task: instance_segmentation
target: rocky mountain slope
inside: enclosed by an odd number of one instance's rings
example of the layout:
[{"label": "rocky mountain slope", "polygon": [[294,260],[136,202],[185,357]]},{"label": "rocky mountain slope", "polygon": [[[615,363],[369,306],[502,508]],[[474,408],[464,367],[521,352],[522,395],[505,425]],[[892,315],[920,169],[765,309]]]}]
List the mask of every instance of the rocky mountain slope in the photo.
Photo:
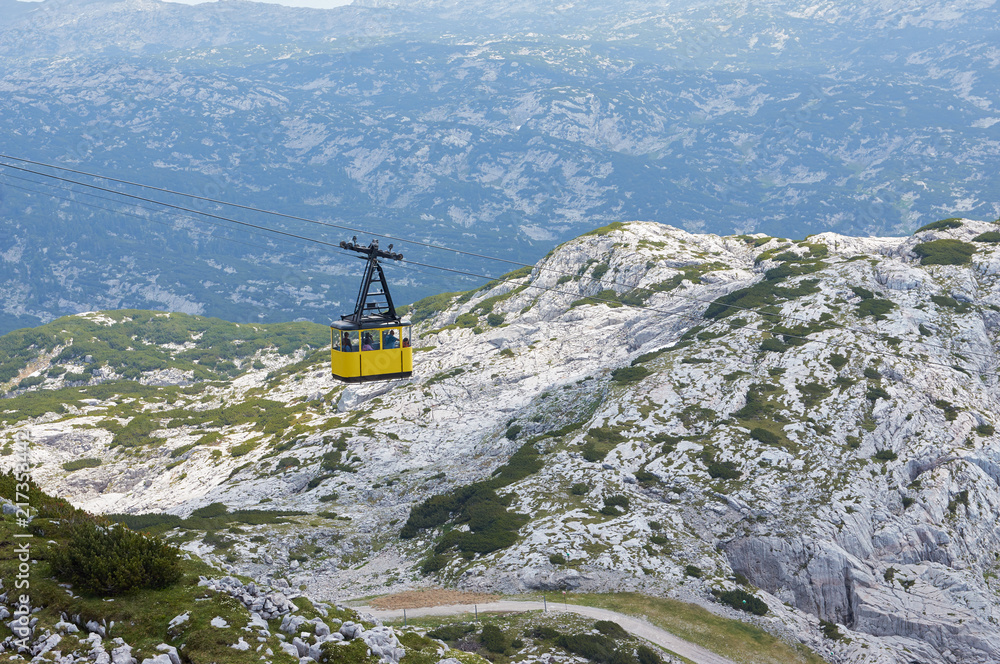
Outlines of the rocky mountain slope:
[{"label": "rocky mountain slope", "polygon": [[[597,225],[620,219],[650,219],[698,232],[759,232],[797,237],[830,230],[848,234],[907,233],[947,210],[978,218],[996,218],[998,58],[998,5],[991,0],[956,3],[670,2],[365,2],[324,12],[239,1],[188,5],[142,0],[50,0],[0,5],[0,116],[10,128],[2,152],[212,197],[533,262],[554,245]],[[168,213],[154,206],[96,198],[78,187],[3,168],[0,178],[0,332],[49,321],[56,316],[99,309],[156,308],[255,323],[300,318],[325,323],[325,307],[352,283],[341,257],[316,247]],[[413,271],[399,288],[408,300],[455,287],[444,274]],[[277,219],[240,216],[337,243],[339,232]],[[411,246],[403,253],[423,262],[456,264],[453,257]]]},{"label": "rocky mountain slope", "polygon": [[[827,233],[796,242],[758,235],[698,235],[652,223],[613,224],[561,245],[535,267],[465,294],[435,296],[414,304],[416,373],[413,380],[346,388],[330,381],[324,350],[282,354],[262,344],[232,362],[231,379],[141,386],[109,368],[84,385],[67,384],[61,369],[82,374],[81,358],[39,347],[8,384],[20,384],[0,406],[7,451],[16,439],[30,439],[35,475],[44,487],[94,511],[152,513],[136,524],[166,532],[190,549],[272,585],[307,586],[318,598],[368,594],[438,582],[465,588],[519,592],[537,589],[638,590],[704,602],[729,615],[747,615],[713,604],[711,594],[751,583],[770,611],[757,623],[818,648],[833,662],[991,662],[1000,657],[997,591],[998,547],[997,324],[1000,319],[1000,234],[992,223],[954,219],[935,223],[907,238],[856,238]],[[110,334],[140,313],[85,315]],[[198,520],[229,513],[227,529]],[[131,327],[136,345],[158,342]],[[252,517],[247,510],[275,510],[273,518]],[[175,337],[159,348],[185,348]]]}]

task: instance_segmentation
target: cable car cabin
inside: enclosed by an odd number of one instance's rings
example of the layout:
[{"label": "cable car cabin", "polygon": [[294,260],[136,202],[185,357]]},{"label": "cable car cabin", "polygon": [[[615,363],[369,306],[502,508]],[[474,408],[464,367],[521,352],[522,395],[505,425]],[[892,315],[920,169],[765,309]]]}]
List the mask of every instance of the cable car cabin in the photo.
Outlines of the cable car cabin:
[{"label": "cable car cabin", "polygon": [[377,240],[367,247],[358,245],[356,236],[351,243],[341,242],[340,247],[366,255],[367,263],[354,312],[331,324],[331,368],[333,377],[345,382],[354,383],[405,378],[412,376],[412,346],[411,325],[396,315],[387,282],[377,258],[402,259],[402,254],[393,253],[391,243],[388,251],[379,250]]},{"label": "cable car cabin", "polygon": [[369,325],[360,327],[348,321],[336,321],[331,326],[331,339],[332,343],[331,364],[333,376],[345,382],[361,382],[411,377],[412,371],[411,326],[407,323],[391,324],[379,327]]}]

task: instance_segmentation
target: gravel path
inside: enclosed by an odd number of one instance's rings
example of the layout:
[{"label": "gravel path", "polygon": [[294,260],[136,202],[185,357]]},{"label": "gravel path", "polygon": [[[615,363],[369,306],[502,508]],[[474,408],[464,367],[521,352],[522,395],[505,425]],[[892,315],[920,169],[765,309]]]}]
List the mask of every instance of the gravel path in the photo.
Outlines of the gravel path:
[{"label": "gravel path", "polygon": [[[647,640],[699,664],[735,664],[733,661],[680,638],[641,619],[604,609],[575,605],[565,605],[554,602],[547,607],[549,612],[562,612],[566,611],[598,619],[615,621],[631,634]],[[411,617],[471,613],[477,608],[483,612],[518,612],[544,610],[546,606],[542,602],[532,601],[498,601],[484,604],[458,604],[406,609],[406,616]],[[394,619],[403,617],[403,609],[383,610],[363,606],[355,607],[357,611],[369,614],[380,619]]]}]

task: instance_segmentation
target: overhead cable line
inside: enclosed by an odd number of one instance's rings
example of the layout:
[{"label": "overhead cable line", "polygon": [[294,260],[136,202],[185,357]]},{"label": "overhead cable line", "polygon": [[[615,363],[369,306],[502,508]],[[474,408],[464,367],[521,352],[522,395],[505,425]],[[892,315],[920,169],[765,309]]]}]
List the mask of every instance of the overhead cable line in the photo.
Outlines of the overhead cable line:
[{"label": "overhead cable line", "polygon": [[[47,192],[6,182],[5,186],[41,196],[47,197],[73,204],[118,215],[131,217],[141,221],[152,223],[177,230],[181,230],[206,236],[211,239],[231,242],[271,252],[280,251],[274,247],[252,243],[221,235],[214,235],[211,231],[194,228],[179,228],[173,224],[124,210],[117,209],[62,196]],[[166,214],[197,223],[209,224],[218,228],[229,228],[222,224],[206,220],[199,220],[193,217],[155,209],[133,204],[128,204],[132,207],[150,212],[154,214]],[[58,189],[75,193],[74,190],[5,173],[3,178],[12,178],[25,182]],[[121,203],[110,198],[84,192],[79,192],[85,195],[115,203]]]},{"label": "overhead cable line", "polygon": [[[566,276],[582,277],[592,282],[603,283],[600,279],[534,264],[491,256],[398,236],[389,235],[342,225],[245,205],[122,179],[0,153],[0,158],[12,160],[117,183],[161,192],[278,217],[377,237],[467,256],[550,272]],[[730,303],[724,303],[679,293],[668,292],[665,296],[683,299],[708,305],[714,304],[738,311],[753,312],[764,317],[778,314],[763,313],[753,308]],[[846,325],[838,322],[827,322],[830,326],[852,332],[872,336],[884,342],[888,339],[888,335],[865,328]],[[811,325],[813,320],[786,314],[779,315],[786,320]],[[930,348],[951,352],[951,348],[926,341],[916,341],[917,344]],[[612,280],[611,284],[653,292],[650,288],[636,287]],[[46,177],[62,179],[50,174],[28,171]],[[993,356],[975,351],[967,352],[988,358]],[[114,190],[103,189],[123,195],[128,195]],[[0,163],[0,166],[17,167]],[[95,186],[78,182],[83,186]],[[163,206],[168,203],[157,202]],[[195,211],[199,214],[210,214]]]},{"label": "overhead cable line", "polygon": [[[280,235],[318,244],[340,250],[340,245],[327,241],[296,234],[215,214],[139,196],[32,170],[22,167],[0,162],[0,166],[89,188],[206,217],[237,224]],[[660,309],[642,304],[625,304],[616,299],[602,298],[598,296],[584,296],[583,299],[613,305],[628,306],[654,312],[667,316],[675,316],[698,322],[705,322],[704,317]],[[480,274],[475,272],[403,259],[404,263],[492,281],[522,285],[513,279]],[[945,363],[914,356],[909,356],[894,352],[869,351],[861,349],[870,354],[888,356],[950,368],[954,367]],[[780,333],[784,338],[796,339],[842,349],[843,344],[811,338],[791,333]],[[528,287],[564,295],[577,296],[581,294],[528,283]],[[758,332],[763,332],[755,328],[750,328],[748,323],[733,329],[746,329]],[[980,375],[1000,375],[996,373],[976,370]],[[866,331],[843,328],[844,330],[859,333],[866,333]],[[992,359],[989,355],[967,351],[971,354],[975,354]],[[949,353],[951,349],[941,348]]]}]

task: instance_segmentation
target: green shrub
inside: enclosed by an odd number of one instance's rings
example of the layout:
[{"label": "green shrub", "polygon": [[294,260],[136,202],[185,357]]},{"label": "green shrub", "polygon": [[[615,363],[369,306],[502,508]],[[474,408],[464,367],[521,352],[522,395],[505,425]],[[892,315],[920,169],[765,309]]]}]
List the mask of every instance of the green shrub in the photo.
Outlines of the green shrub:
[{"label": "green shrub", "polygon": [[132,531],[120,524],[103,527],[89,519],[79,519],[69,524],[67,546],[53,549],[50,559],[54,574],[62,580],[71,583],[79,589],[103,596],[114,596],[149,589],[163,589],[181,578],[178,550],[151,536]]},{"label": "green shrub", "polygon": [[222,502],[214,502],[200,508],[194,510],[191,515],[192,517],[201,518],[211,518],[224,515],[228,513],[228,508]]},{"label": "green shrub", "polygon": [[428,637],[448,642],[453,642],[458,640],[470,633],[475,629],[473,625],[467,624],[448,624],[436,628],[427,632]]},{"label": "green shrub", "polygon": [[685,565],[685,575],[689,577],[697,578],[701,578],[703,575],[703,571],[697,566],[691,564]]},{"label": "green shrub", "polygon": [[44,376],[39,375],[37,376],[30,376],[23,379],[18,383],[17,387],[20,389],[24,389],[36,386],[42,384],[45,380]]},{"label": "green shrub", "polygon": [[891,397],[884,389],[876,385],[873,385],[868,387],[866,394],[866,398],[870,401],[874,402],[880,399],[889,400]]},{"label": "green shrub", "polygon": [[850,288],[854,294],[862,300],[869,300],[875,297],[873,292],[865,288],[858,286],[854,286]]},{"label": "green shrub", "polygon": [[612,639],[616,640],[628,638],[628,632],[617,623],[613,621],[603,620],[598,620],[594,625],[594,629],[595,629],[602,634]]},{"label": "green shrub", "polygon": [[553,640],[558,638],[561,634],[556,630],[547,626],[536,626],[531,628],[526,629],[524,635],[535,640]]},{"label": "green shrub", "polygon": [[473,328],[478,324],[479,320],[475,314],[471,313],[464,313],[457,316],[454,323],[461,328]]},{"label": "green shrub", "polygon": [[153,443],[157,441],[150,434],[158,428],[158,424],[152,420],[149,416],[141,413],[133,417],[129,423],[113,435],[112,446],[120,446],[128,448],[141,446]]},{"label": "green shrub", "polygon": [[875,453],[872,458],[878,461],[885,462],[894,461],[898,459],[898,455],[891,450],[887,449],[883,449]]},{"label": "green shrub", "polygon": [[662,657],[654,649],[642,644],[638,646],[636,653],[639,664],[664,664]]},{"label": "green shrub", "polygon": [[648,487],[656,484],[661,480],[654,474],[645,470],[639,470],[634,473],[635,478],[643,487]]},{"label": "green shrub", "polygon": [[232,447],[229,452],[232,457],[241,457],[253,451],[257,446],[257,442],[253,441],[248,441]]},{"label": "green shrub", "polygon": [[976,250],[975,246],[958,240],[950,239],[941,239],[916,245],[913,250],[921,259],[921,265],[964,265],[971,262],[971,258]]},{"label": "green shrub", "polygon": [[616,369],[612,371],[611,375],[612,381],[621,384],[630,384],[638,382],[649,376],[652,372],[648,369],[642,366],[630,366]]},{"label": "green shrub", "polygon": [[973,238],[973,241],[977,242],[990,243],[1000,243],[1000,232],[994,231],[988,231],[978,235]]},{"label": "green shrub", "polygon": [[563,554],[559,553],[554,553],[549,556],[549,562],[554,565],[566,565],[567,560]]},{"label": "green shrub", "polygon": [[968,490],[962,489],[949,503],[948,508],[949,512],[953,514],[956,512],[958,505],[963,505],[967,508],[969,506],[968,495]]},{"label": "green shrub", "polygon": [[441,570],[448,564],[449,560],[448,556],[441,554],[435,554],[425,560],[421,567],[422,573],[426,575]]},{"label": "green shrub", "polygon": [[713,589],[713,593],[719,602],[754,615],[762,616],[768,614],[768,608],[765,602],[754,595],[747,592],[741,589],[736,589],[728,591],[719,591]]},{"label": "green shrub", "polygon": [[591,273],[591,278],[595,280],[599,280],[610,270],[610,266],[606,263],[600,263],[594,267]]},{"label": "green shrub", "polygon": [[984,423],[986,424],[981,424],[975,427],[976,433],[982,436],[992,436],[995,432],[995,428],[990,423]]},{"label": "green shrub", "polygon": [[505,319],[504,315],[495,313],[489,313],[486,319],[489,326],[493,327],[497,327],[503,324]]},{"label": "green shrub", "polygon": [[509,426],[504,435],[507,439],[512,441],[517,438],[517,437],[522,430],[522,426],[517,424]]},{"label": "green shrub", "polygon": [[66,372],[63,377],[64,381],[68,383],[83,382],[88,382],[92,377],[88,374],[84,373]]},{"label": "green shrub", "polygon": [[610,664],[614,651],[614,644],[606,637],[602,635],[583,634],[575,635],[559,635],[555,641],[556,645],[570,652],[600,664]]},{"label": "green shrub", "polygon": [[284,457],[278,461],[276,468],[279,471],[294,467],[301,465],[301,461],[295,457]]},{"label": "green shrub", "polygon": [[491,652],[501,654],[506,651],[509,646],[508,638],[500,628],[492,624],[487,624],[483,626],[480,638],[481,642],[486,649]]},{"label": "green shrub", "polygon": [[707,464],[707,470],[710,476],[715,479],[722,479],[726,480],[733,479],[738,479],[743,475],[736,467],[734,462],[728,461],[716,462],[714,461]]},{"label": "green shrub", "polygon": [[829,363],[835,370],[839,370],[845,366],[849,360],[844,356],[837,353],[832,353],[828,358]]},{"label": "green shrub", "polygon": [[958,218],[949,218],[929,223],[917,229],[914,233],[933,230],[942,230],[958,228],[962,226],[962,221]]},{"label": "green shrub", "polygon": [[960,410],[946,400],[939,399],[934,402],[935,406],[943,411],[945,416],[946,421],[954,421],[957,417]]},{"label": "green shrub", "polygon": [[99,458],[83,458],[63,463],[62,466],[66,471],[71,472],[81,469],[98,467],[103,463]]},{"label": "green shrub", "polygon": [[751,437],[765,444],[772,445],[778,445],[781,441],[780,437],[774,433],[761,427],[754,427],[750,432]]},{"label": "green shrub", "polygon": [[881,320],[890,312],[896,309],[896,304],[888,300],[880,299],[870,299],[861,301],[857,306],[857,313],[858,317],[873,317],[877,320]]},{"label": "green shrub", "polygon": [[336,501],[339,497],[339,493],[335,492],[331,492],[331,493],[321,496],[317,499],[321,502],[332,502]]},{"label": "green shrub", "polygon": [[864,377],[868,379],[876,380],[880,380],[882,376],[880,372],[876,369],[872,367],[866,367],[863,372]]},{"label": "green shrub", "polygon": [[966,313],[972,310],[972,304],[965,302],[960,302],[953,297],[940,295],[932,295],[930,298],[932,302],[940,306],[953,309],[960,314]]},{"label": "green shrub", "polygon": [[571,493],[578,496],[587,494],[590,489],[589,485],[582,483],[574,483],[570,488]]},{"label": "green shrub", "polygon": [[831,390],[824,385],[814,381],[797,386],[802,396],[805,407],[812,407],[816,405],[831,394]]},{"label": "green shrub", "polygon": [[766,339],[761,343],[760,350],[767,352],[778,352],[780,353],[786,351],[790,346],[776,338],[772,337],[767,339]]},{"label": "green shrub", "polygon": [[821,618],[820,623],[824,638],[837,641],[843,639],[844,635],[840,631],[836,624],[822,619]]}]

